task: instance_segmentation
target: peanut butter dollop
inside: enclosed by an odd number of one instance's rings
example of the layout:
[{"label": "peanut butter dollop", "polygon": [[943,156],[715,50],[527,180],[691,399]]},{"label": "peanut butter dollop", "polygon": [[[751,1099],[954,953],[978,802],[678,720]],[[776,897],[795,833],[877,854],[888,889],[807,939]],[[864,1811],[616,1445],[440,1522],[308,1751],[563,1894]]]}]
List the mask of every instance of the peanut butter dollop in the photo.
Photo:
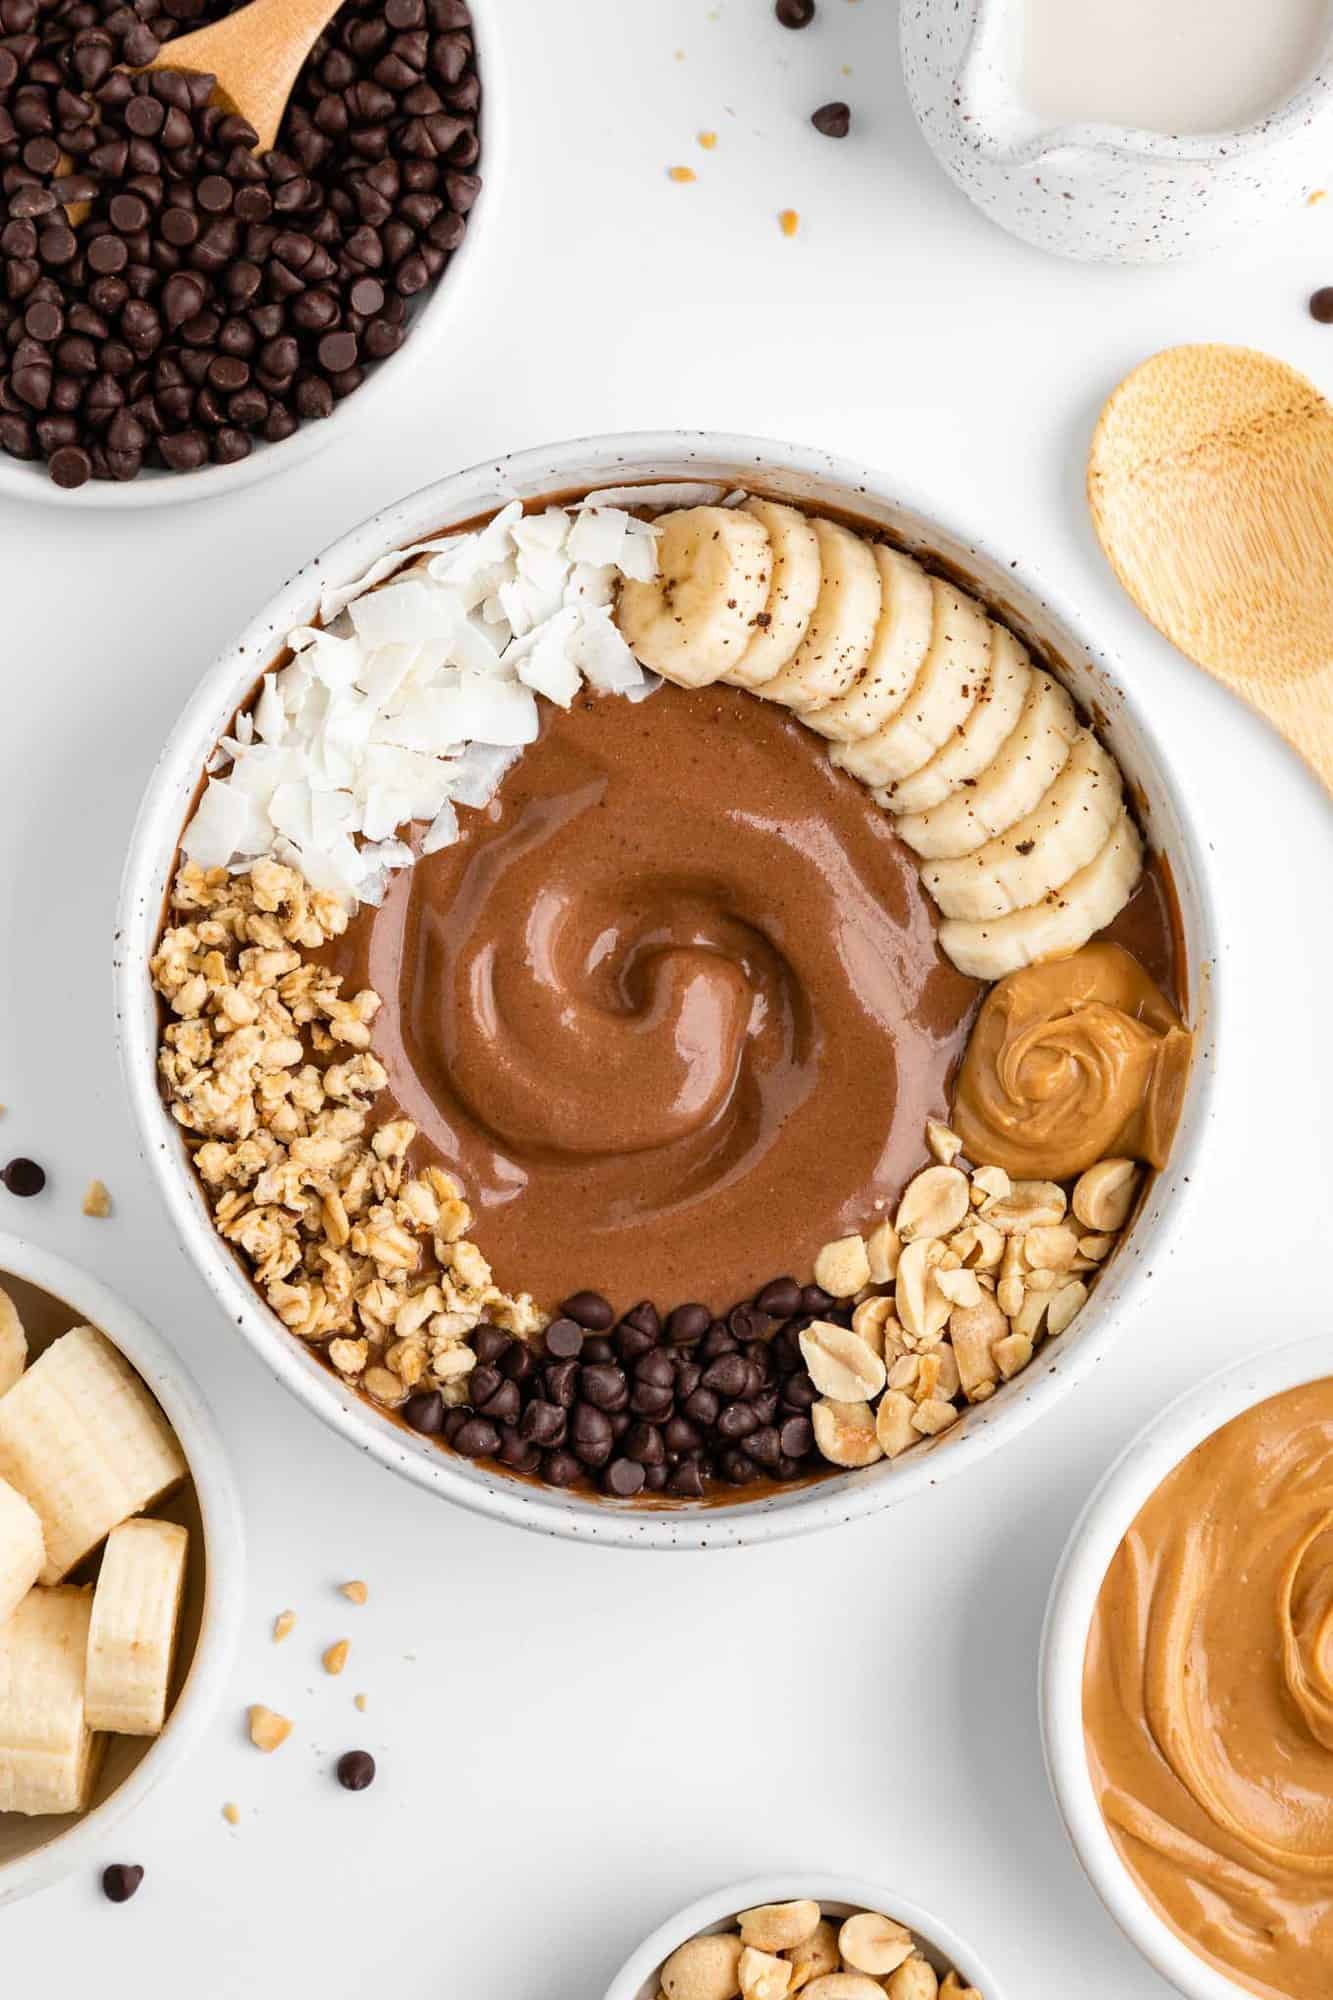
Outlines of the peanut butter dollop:
[{"label": "peanut butter dollop", "polygon": [[1125,1864],[1152,1906],[1198,1955],[1247,1990],[1274,2000],[1326,2000],[1333,1987],[1333,1381],[1326,1380],[1275,1396],[1233,1420],[1192,1452],[1144,1505],[1107,1571],[1090,1630],[1084,1673],[1084,1720],[1091,1777],[1104,1817]]},{"label": "peanut butter dollop", "polygon": [[1180,1112],[1192,1043],[1177,1014],[1135,958],[1117,943],[1092,942],[1067,958],[1035,964],[996,983],[982,1006],[958,1078],[952,1119],[968,1156],[1024,1178],[1065,1179],[1107,1156],[1132,1157],[1163,1166]]}]

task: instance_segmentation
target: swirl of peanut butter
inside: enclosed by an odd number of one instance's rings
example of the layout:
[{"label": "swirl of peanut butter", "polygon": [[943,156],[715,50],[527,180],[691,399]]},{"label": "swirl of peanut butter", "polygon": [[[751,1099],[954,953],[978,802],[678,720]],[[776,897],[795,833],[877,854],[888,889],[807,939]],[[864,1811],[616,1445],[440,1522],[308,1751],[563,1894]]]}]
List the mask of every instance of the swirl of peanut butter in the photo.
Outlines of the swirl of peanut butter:
[{"label": "swirl of peanut butter", "polygon": [[1142,1509],[1107,1571],[1090,1630],[1084,1673],[1084,1716],[1090,1771],[1104,1816],[1123,1858],[1150,1902],[1196,1952],[1247,1989],[1275,2000],[1325,2000],[1333,1986],[1333,1381],[1324,1380],[1270,1399],[1225,1426],[1182,1461]]},{"label": "swirl of peanut butter", "polygon": [[1119,945],[1104,941],[1091,943],[1068,957],[1032,965],[997,982],[981,1008],[957,1082],[952,1119],[969,1156],[1025,1178],[1065,1179],[1107,1156],[1133,1157],[1163,1166],[1180,1112],[1192,1041],[1176,1013],[1133,956]]}]

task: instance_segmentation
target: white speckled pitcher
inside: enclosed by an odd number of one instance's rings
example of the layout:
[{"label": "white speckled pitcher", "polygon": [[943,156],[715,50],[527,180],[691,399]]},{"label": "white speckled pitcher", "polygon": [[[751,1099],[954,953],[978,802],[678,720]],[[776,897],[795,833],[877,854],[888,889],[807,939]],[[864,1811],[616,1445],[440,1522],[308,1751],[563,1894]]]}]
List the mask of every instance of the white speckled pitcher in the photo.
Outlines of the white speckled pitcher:
[{"label": "white speckled pitcher", "polygon": [[1230,133],[1184,137],[1095,123],[1044,125],[1018,98],[1007,41],[1022,0],[900,0],[901,53],[909,96],[924,135],[948,173],[995,222],[1037,246],[1068,257],[1121,262],[1156,262],[1205,251],[1229,233],[1299,205],[1333,170],[1333,40],[1317,69],[1286,102],[1257,122]]}]

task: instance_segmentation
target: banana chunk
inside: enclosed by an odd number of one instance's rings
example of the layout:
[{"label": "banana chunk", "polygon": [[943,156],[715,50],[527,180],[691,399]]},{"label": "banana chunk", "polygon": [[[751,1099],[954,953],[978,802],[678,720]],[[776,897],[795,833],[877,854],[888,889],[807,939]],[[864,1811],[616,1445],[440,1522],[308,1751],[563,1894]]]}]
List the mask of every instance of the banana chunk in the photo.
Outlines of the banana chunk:
[{"label": "banana chunk", "polygon": [[85,1665],[92,1596],[90,1589],[64,1587],[32,1589],[12,1617],[0,1629],[0,1810],[29,1815],[75,1813],[88,1805],[105,1740],[88,1728],[84,1695]]},{"label": "banana chunk", "polygon": [[873,734],[899,710],[915,684],[930,643],[933,621],[933,598],[929,577],[912,558],[886,545],[876,544],[872,549],[880,575],[882,609],[868,658],[857,680],[837,699],[806,711],[802,718],[810,728],[832,740],[849,741]]},{"label": "banana chunk", "polygon": [[40,1581],[55,1584],[122,1521],[151,1505],[185,1476],[186,1466],[177,1441],[153,1398],[128,1362],[97,1330],[87,1326],[71,1329],[49,1347],[0,1401],[0,1475],[27,1499],[41,1521],[46,1557]]},{"label": "banana chunk", "polygon": [[32,1507],[12,1486],[0,1478],[0,1626],[5,1623],[37,1581],[45,1559],[41,1523]]},{"label": "banana chunk", "polygon": [[997,919],[978,922],[947,920],[937,933],[941,947],[960,972],[980,980],[994,981],[1038,960],[1073,953],[1114,919],[1130,898],[1142,868],[1142,841],[1127,810],[1122,808],[1108,840],[1092,861],[1058,889],[1052,890],[1038,903]]},{"label": "banana chunk", "polygon": [[931,642],[916,682],[899,710],[877,732],[850,743],[836,743],[830,754],[835,764],[871,787],[893,783],[919,770],[966,721],[988,679],[993,627],[976,602],[939,578],[931,578],[934,613]]},{"label": "banana chunk", "polygon": [[927,863],[921,869],[922,880],[946,918],[979,919],[1000,917],[1035,904],[1086,866],[1102,848],[1121,809],[1122,789],[1118,765],[1088,729],[1075,738],[1066,765],[1031,813],[969,855]]},{"label": "banana chunk", "polygon": [[756,690],[774,678],[792,659],[805,636],[819,596],[822,572],[818,538],[811,520],[792,507],[754,497],[743,503],[742,511],[753,515],[767,531],[772,551],[772,575],[767,602],[742,657],[727,669],[723,677],[729,683]]},{"label": "banana chunk", "polygon": [[[1069,747],[1079,728],[1072,701],[1064,689],[1042,670],[1034,667],[1019,721],[994,758],[973,783],[962,787],[931,810],[899,816],[895,830],[919,855],[931,860],[969,853],[1007,829],[1033,809],[1067,761]],[[893,793],[876,793],[877,800],[892,811]]]},{"label": "banana chunk", "polygon": [[91,1728],[133,1735],[157,1735],[163,1727],[174,1664],[186,1570],[189,1531],[175,1523],[151,1518],[125,1521],[109,1535],[95,1589],[87,1649],[86,1718]]},{"label": "banana chunk", "polygon": [[741,509],[701,506],[669,513],[659,518],[658,573],[651,581],[625,580],[615,614],[621,633],[642,665],[680,685],[693,688],[713,683],[743,656],[769,599],[773,557],[766,528],[754,515]]},{"label": "banana chunk", "polygon": [[897,814],[925,811],[940,803],[985,771],[1017,724],[1031,681],[1032,665],[1025,648],[1005,627],[993,625],[989,675],[974,707],[964,724],[920,770],[876,794],[878,802]]},{"label": "banana chunk", "polygon": [[0,1286],[0,1397],[16,1383],[26,1366],[28,1349],[25,1333],[20,1315],[10,1295]]},{"label": "banana chunk", "polygon": [[859,676],[868,660],[880,617],[882,590],[872,545],[837,524],[817,517],[813,522],[820,553],[822,585],[805,635],[788,665],[760,689],[763,696],[797,710],[818,707],[842,694]]}]

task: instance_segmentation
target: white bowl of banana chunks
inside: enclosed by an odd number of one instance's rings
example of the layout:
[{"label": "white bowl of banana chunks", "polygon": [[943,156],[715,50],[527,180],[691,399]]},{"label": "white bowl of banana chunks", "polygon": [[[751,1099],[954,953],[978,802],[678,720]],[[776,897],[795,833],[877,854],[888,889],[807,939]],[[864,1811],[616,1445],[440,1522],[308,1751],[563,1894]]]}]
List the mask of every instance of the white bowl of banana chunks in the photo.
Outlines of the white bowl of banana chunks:
[{"label": "white bowl of banana chunks", "polygon": [[[988,546],[954,525],[937,497],[906,493],[888,478],[808,448],[715,433],[655,433],[577,440],[487,463],[432,484],[356,528],[299,573],[201,679],[150,781],[127,861],[118,938],[118,1010],[129,1093],[145,1154],[157,1176],[181,1239],[227,1313],[275,1375],[324,1421],[381,1463],[456,1504],[545,1533],[633,1548],[730,1547],[832,1525],[903,1499],[1009,1439],[1054,1405],[1098,1359],[1173,1228],[1208,1121],[1214,1063],[1217,932],[1199,841],[1157,741],[1114,666],[1081,631],[1078,617],[1030,568],[1023,552]],[[911,651],[921,619],[929,648],[941,591],[1017,677],[992,716],[950,726],[964,747],[932,753],[944,787],[912,786],[920,820],[932,820],[932,799],[947,818],[980,794],[979,772],[993,792],[1012,793],[1027,764],[1023,747],[1052,719],[1064,753],[1076,733],[1109,770],[1116,812],[1085,875],[1115,875],[1126,854],[1160,857],[1178,912],[1185,1012],[1195,1051],[1166,1168],[1144,1179],[1135,1212],[1073,1322],[1040,1347],[1040,1365],[1002,1370],[906,1439],[842,1459],[838,1477],[654,1508],[510,1477],[499,1467],[457,1455],[387,1419],[278,1320],[218,1236],[185,1146],[160,1092],[158,1061],[160,1016],[149,973],[186,823],[216,746],[294,631],[318,623],[321,605],[391,570],[392,553],[476,524],[517,498],[531,504],[599,492],[605,503],[662,511],[712,491],[713,505],[765,499],[803,511],[819,529],[821,560],[838,523],[858,532],[876,600],[886,606],[874,645]],[[1070,938],[1059,898],[1032,954],[1068,951],[1089,932]],[[779,637],[785,602],[773,571],[774,614],[755,622]],[[866,688],[886,689],[868,669],[847,698],[853,712]],[[845,766],[872,789],[893,773]],[[935,854],[965,853],[966,840],[935,844]],[[988,980],[984,954],[961,968]],[[977,923],[959,924],[960,949],[978,933]],[[834,572],[815,561],[815,589]],[[891,634],[890,604],[902,610]]]},{"label": "white bowl of banana chunks", "polygon": [[163,1776],[187,1759],[216,1710],[240,1626],[245,1551],[241,1510],[220,1440],[195,1386],[162,1338],[99,1281],[56,1255],[0,1234],[0,1904],[27,1894],[78,1868],[107,1865],[109,1833]]},{"label": "white bowl of banana chunks", "polygon": [[789,1871],[715,1889],[664,1923],[638,1948],[612,1981],[604,2000],[730,2000],[739,1993],[749,2000],[803,1991],[819,2000],[871,2000],[886,1993],[889,2000],[1003,2000],[1001,1990],[972,1947],[939,1918],[897,1892],[857,1878]]}]

